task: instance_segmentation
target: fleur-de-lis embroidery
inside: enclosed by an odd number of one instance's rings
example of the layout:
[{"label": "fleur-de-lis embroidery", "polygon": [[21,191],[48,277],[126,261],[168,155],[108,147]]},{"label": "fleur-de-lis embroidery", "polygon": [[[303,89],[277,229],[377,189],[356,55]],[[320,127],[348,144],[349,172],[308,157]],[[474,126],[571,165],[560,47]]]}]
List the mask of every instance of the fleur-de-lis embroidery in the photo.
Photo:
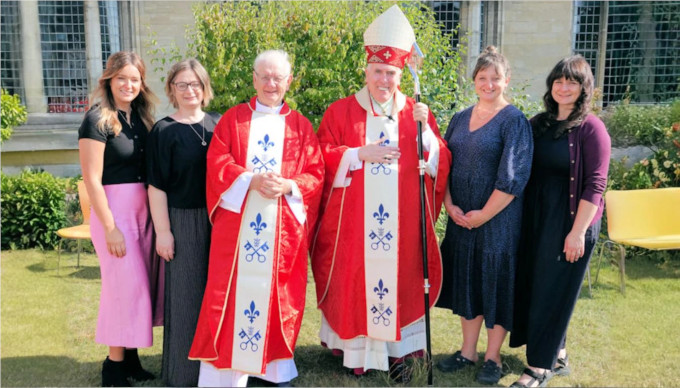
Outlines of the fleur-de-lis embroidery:
[{"label": "fleur-de-lis embroidery", "polygon": [[274,146],[274,143],[270,141],[268,134],[265,134],[263,140],[259,140],[258,143],[263,149],[265,152],[270,148]]},{"label": "fleur-de-lis embroidery", "polygon": [[379,279],[379,282],[377,287],[374,287],[374,291],[379,297],[381,301],[385,295],[389,293],[389,292],[388,288],[384,287],[382,279]]},{"label": "fleur-de-lis embroidery", "polygon": [[244,315],[249,319],[250,323],[254,323],[253,322],[260,314],[259,310],[256,310],[254,301],[251,301],[251,303],[249,307],[249,309],[244,310]]},{"label": "fleur-de-lis embroidery", "polygon": [[262,222],[262,217],[260,213],[258,213],[256,217],[255,221],[254,221],[250,223],[250,227],[256,232],[256,235],[259,235],[261,231],[267,227],[267,224],[264,222]]},{"label": "fleur-de-lis embroidery", "polygon": [[[390,142],[389,138],[383,142],[378,145],[383,147],[386,146],[387,146],[391,143]],[[380,139],[386,137],[385,133],[381,131],[380,135],[379,136]]]},{"label": "fleur-de-lis embroidery", "polygon": [[379,206],[378,212],[373,212],[373,217],[382,225],[386,219],[390,216],[388,212],[385,211],[384,207],[381,203]]}]

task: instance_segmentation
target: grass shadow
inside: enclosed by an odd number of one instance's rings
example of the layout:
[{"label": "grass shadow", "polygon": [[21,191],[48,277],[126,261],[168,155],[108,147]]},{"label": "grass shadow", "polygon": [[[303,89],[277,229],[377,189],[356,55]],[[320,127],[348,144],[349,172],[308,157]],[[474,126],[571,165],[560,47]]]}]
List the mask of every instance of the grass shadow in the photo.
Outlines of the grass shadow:
[{"label": "grass shadow", "polygon": [[44,260],[46,261],[36,263],[26,266],[26,269],[34,273],[41,273],[49,271],[56,270],[56,263],[52,264],[48,264],[47,260]]},{"label": "grass shadow", "polygon": [[[27,387],[35,387],[46,386],[50,387],[81,386],[98,386],[101,382],[100,371],[101,363],[89,362],[79,362],[71,357],[49,356],[29,356],[27,357],[16,357],[2,358],[2,373],[1,382],[2,386]],[[100,373],[95,373],[96,369]]]},{"label": "grass shadow", "polygon": [[100,266],[81,266],[73,272],[67,275],[67,277],[72,278],[90,280],[100,279],[101,277]]},{"label": "grass shadow", "polygon": [[[0,381],[0,385],[8,387],[93,387],[101,385],[101,371],[104,354],[101,361],[91,362],[81,362],[69,357],[61,356],[38,356],[16,357],[3,357],[0,361],[2,365],[2,371]],[[161,355],[146,356],[140,355],[141,361],[144,367],[156,375],[156,379],[143,382],[132,382],[134,386],[160,387],[164,385],[160,378]]]}]

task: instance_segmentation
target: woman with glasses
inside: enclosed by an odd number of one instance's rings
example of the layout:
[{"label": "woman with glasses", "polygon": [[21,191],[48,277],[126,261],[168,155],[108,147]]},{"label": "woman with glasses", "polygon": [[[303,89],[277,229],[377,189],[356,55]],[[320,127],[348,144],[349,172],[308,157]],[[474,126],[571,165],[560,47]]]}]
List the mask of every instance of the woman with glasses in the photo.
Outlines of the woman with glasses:
[{"label": "woman with glasses", "polygon": [[164,339],[162,369],[162,378],[165,386],[197,386],[200,362],[187,360],[196,325],[207,278],[208,259],[211,229],[206,208],[206,154],[219,116],[205,113],[202,109],[207,106],[213,96],[209,77],[203,66],[196,59],[187,59],[176,64],[170,69],[166,82],[165,91],[176,112],[158,121],[149,135],[147,172],[149,186],[148,190],[151,212],[156,233],[156,251],[165,261],[165,288]]}]

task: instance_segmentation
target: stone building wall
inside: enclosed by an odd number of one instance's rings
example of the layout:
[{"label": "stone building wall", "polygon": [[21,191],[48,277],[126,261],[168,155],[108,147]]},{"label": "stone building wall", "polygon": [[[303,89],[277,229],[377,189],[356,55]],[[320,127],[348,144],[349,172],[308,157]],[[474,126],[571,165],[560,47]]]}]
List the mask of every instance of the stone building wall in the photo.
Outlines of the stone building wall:
[{"label": "stone building wall", "polygon": [[539,101],[546,90],[545,80],[552,67],[562,58],[571,54],[572,48],[572,27],[573,1],[503,1],[503,17],[501,21],[502,46],[500,51],[509,59],[512,69],[512,76],[511,85],[517,87],[525,83],[529,85],[527,90],[533,100]]}]

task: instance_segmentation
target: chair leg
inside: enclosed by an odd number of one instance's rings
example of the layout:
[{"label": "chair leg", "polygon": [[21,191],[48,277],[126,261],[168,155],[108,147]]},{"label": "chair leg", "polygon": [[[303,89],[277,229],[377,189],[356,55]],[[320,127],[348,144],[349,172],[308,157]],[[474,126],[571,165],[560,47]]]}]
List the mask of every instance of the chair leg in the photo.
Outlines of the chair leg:
[{"label": "chair leg", "polygon": [[620,288],[621,292],[625,297],[625,258],[626,254],[625,249],[623,245],[619,245],[620,256],[619,260],[620,282]]},{"label": "chair leg", "polygon": [[599,278],[599,274],[601,265],[601,263],[603,252],[607,244],[610,243],[610,240],[607,240],[602,243],[600,250],[598,258],[598,263],[594,284],[597,284]]},{"label": "chair leg", "polygon": [[79,268],[80,259],[81,249],[81,241],[79,238],[77,241],[78,246],[77,257],[77,267],[75,268]]}]

